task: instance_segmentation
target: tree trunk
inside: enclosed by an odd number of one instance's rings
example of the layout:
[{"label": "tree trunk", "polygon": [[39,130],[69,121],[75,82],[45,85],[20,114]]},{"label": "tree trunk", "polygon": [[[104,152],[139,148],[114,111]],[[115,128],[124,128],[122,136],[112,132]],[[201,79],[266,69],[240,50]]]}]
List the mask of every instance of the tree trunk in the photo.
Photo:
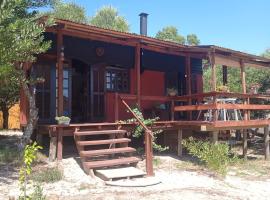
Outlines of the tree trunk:
[{"label": "tree trunk", "polygon": [[1,109],[3,114],[3,129],[8,129],[9,128],[8,125],[9,114],[9,110],[7,106],[3,106]]},{"label": "tree trunk", "polygon": [[[26,81],[21,81],[21,84],[24,92],[28,100],[29,104],[29,116],[27,121],[27,125],[23,134],[21,141],[21,147],[24,148],[24,146],[30,142],[31,135],[32,135],[37,123],[38,119],[38,108],[36,108],[35,94],[35,90],[26,83]],[[22,80],[26,80],[25,76]]]}]

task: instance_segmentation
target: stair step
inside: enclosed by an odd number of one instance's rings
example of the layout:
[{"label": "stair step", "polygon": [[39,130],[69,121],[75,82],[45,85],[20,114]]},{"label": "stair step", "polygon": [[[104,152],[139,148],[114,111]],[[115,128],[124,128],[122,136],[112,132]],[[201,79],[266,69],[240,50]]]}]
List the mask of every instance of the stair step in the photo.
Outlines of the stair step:
[{"label": "stair step", "polygon": [[89,169],[104,167],[114,166],[127,164],[136,163],[140,161],[140,159],[136,157],[125,157],[127,158],[123,158],[108,160],[98,161],[84,162],[84,166],[88,168]]},{"label": "stair step", "polygon": [[79,136],[94,135],[99,135],[114,134],[121,134],[119,133],[125,134],[126,132],[126,130],[102,130],[100,131],[76,131],[75,130],[74,135]]},{"label": "stair step", "polygon": [[112,180],[113,179],[126,178],[142,176],[146,175],[146,173],[141,170],[134,167],[119,167],[121,168],[105,169],[100,169],[95,171],[96,176],[97,176],[106,181]]},{"label": "stair step", "polygon": [[122,143],[127,143],[131,141],[130,139],[126,138],[119,138],[117,139],[100,140],[86,141],[79,141],[76,143],[80,146],[95,145],[111,144]]},{"label": "stair step", "polygon": [[84,151],[80,151],[80,156],[83,157],[88,157],[102,155],[114,154],[121,153],[128,153],[135,152],[136,150],[136,149],[129,147],[125,147],[123,148],[118,148],[106,149],[94,150]]}]

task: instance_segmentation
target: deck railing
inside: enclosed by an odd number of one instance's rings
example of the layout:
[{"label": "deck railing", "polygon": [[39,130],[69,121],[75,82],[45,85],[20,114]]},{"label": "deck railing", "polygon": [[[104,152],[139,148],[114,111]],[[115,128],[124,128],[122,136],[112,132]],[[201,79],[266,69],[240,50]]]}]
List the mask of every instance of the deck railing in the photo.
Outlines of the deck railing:
[{"label": "deck railing", "polygon": [[149,129],[133,111],[130,107],[124,100],[120,98],[121,100],[121,101],[133,116],[143,128],[145,132],[145,145],[146,163],[146,171],[148,176],[152,176],[154,175],[153,170],[153,151],[152,142],[154,135],[153,137],[153,132]]}]

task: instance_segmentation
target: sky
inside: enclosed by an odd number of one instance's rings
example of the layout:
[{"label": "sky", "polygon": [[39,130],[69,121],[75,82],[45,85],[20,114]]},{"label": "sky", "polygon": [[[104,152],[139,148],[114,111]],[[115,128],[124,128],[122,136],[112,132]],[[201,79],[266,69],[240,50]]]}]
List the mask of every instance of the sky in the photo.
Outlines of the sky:
[{"label": "sky", "polygon": [[153,36],[165,26],[172,25],[177,27],[181,35],[186,35],[191,33],[195,33],[201,41],[201,45],[216,45],[253,54],[260,54],[270,47],[270,0],[64,0],[67,2],[74,2],[86,8],[87,16],[93,16],[99,8],[105,5],[111,5],[118,9],[120,15],[124,16],[129,23],[132,32],[139,33],[139,13],[144,12],[149,13],[148,20],[148,35]]}]

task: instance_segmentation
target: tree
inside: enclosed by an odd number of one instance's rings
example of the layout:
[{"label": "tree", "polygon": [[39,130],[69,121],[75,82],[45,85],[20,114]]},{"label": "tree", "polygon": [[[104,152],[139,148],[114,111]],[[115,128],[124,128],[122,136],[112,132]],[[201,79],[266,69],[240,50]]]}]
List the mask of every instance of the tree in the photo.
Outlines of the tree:
[{"label": "tree", "polygon": [[9,66],[1,66],[0,69],[0,86],[1,84],[0,91],[0,110],[2,111],[3,115],[3,127],[4,129],[8,129],[9,110],[14,104],[18,102],[19,98],[19,94],[20,86],[18,78],[19,75],[17,71],[13,68]]},{"label": "tree", "polygon": [[65,3],[60,0],[55,0],[52,4],[52,11],[46,12],[42,14],[45,15],[49,15],[55,18],[68,20],[80,23],[87,23],[87,18],[85,9],[79,5],[76,4],[72,2],[68,3]]},{"label": "tree", "polygon": [[166,26],[168,27],[164,27],[160,32],[159,30],[155,37],[158,39],[168,41],[174,42],[182,44],[185,44],[185,37],[184,37],[178,33],[178,31],[176,27],[172,26]]},{"label": "tree", "polygon": [[270,58],[270,49],[269,49],[265,50],[265,51],[262,55],[263,57]]},{"label": "tree", "polygon": [[198,38],[196,34],[190,34],[188,35],[187,36],[187,44],[189,45],[196,46],[194,45],[199,45],[200,44],[200,40]]},{"label": "tree", "polygon": [[30,63],[35,61],[37,54],[45,52],[50,47],[50,42],[44,42],[43,32],[45,31],[45,27],[53,23],[49,18],[46,22],[41,22],[37,17],[37,13],[36,8],[51,4],[49,0],[0,0],[0,50],[0,67],[9,66],[18,72],[18,80],[29,102],[29,116],[27,125],[22,137],[21,143],[21,147],[24,147],[26,143],[28,143],[38,120],[38,110],[35,103],[35,94],[34,85],[41,79],[34,79],[27,77],[24,71],[24,63]]},{"label": "tree", "polygon": [[129,25],[127,21],[123,16],[119,16],[117,9],[112,7],[113,6],[106,6],[97,11],[97,12],[90,20],[90,24],[95,26],[107,29],[115,30],[125,32],[129,32]]}]

